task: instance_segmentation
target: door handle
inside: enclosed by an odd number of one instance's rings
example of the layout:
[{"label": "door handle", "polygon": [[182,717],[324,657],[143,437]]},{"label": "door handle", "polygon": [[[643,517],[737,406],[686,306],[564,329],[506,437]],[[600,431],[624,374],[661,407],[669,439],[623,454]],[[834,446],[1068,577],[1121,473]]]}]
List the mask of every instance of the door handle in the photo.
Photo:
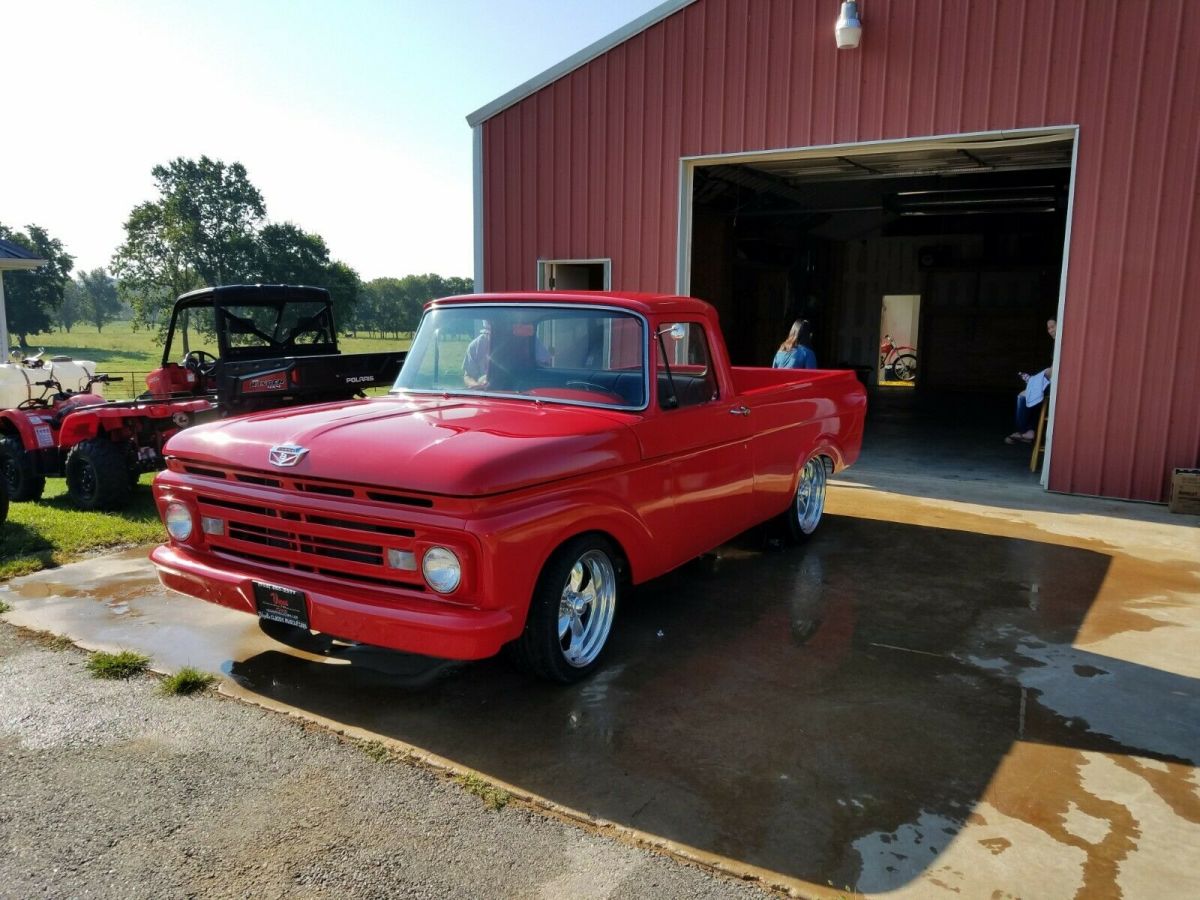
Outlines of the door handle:
[{"label": "door handle", "polygon": [[732,415],[737,415],[746,416],[750,415],[751,409],[744,405],[740,405],[730,409],[729,412]]}]

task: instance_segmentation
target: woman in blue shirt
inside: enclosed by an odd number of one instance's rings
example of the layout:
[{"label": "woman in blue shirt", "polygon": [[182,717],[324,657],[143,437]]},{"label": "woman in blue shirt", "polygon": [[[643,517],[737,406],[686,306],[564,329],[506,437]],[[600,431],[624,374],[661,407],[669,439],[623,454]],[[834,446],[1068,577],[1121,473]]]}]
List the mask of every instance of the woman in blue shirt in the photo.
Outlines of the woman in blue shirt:
[{"label": "woman in blue shirt", "polygon": [[804,368],[813,369],[817,368],[815,354],[811,348],[812,334],[811,324],[808,320],[798,319],[792,325],[787,337],[775,355],[772,365],[773,368]]}]

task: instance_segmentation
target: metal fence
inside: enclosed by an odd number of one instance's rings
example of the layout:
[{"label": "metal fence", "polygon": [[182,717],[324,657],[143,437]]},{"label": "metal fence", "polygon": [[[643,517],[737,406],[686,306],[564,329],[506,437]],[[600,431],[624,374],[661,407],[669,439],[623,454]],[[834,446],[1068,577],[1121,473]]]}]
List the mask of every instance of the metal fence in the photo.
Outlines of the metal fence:
[{"label": "metal fence", "polygon": [[101,367],[100,371],[112,377],[124,379],[120,382],[110,383],[103,386],[103,395],[110,400],[126,400],[133,399],[146,391],[146,377],[150,370],[131,372],[119,371]]},{"label": "metal fence", "polygon": [[[106,384],[103,388],[103,396],[108,400],[118,401],[135,399],[147,391],[146,377],[150,370],[128,372],[112,369],[102,368],[99,370],[113,377],[120,377],[122,381]],[[389,392],[388,386],[373,388],[367,388],[363,392],[369,396],[380,396]]]}]

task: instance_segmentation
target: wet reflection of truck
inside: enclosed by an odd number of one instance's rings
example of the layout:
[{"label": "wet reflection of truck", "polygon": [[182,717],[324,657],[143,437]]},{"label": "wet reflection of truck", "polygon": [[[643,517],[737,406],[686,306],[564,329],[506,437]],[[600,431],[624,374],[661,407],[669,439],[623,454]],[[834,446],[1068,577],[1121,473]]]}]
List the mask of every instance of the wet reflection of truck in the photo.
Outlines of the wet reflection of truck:
[{"label": "wet reflection of truck", "polygon": [[155,481],[155,496],[172,540],[152,553],[165,586],[259,616],[269,634],[302,642],[311,632],[433,656],[468,659],[490,656],[507,644],[517,664],[549,680],[574,681],[596,668],[628,586],[661,575],[758,523],[774,518],[797,541],[813,532],[822,517],[827,474],[856,460],[861,443],[865,395],[853,372],[731,367],[712,306],[691,298],[645,294],[551,294],[454,297],[430,303],[392,395],[354,406],[343,404],[269,413],[184,431],[167,445],[168,467]]},{"label": "wet reflection of truck", "polygon": [[175,303],[160,366],[146,377],[148,391],[133,401],[109,402],[89,389],[107,376],[94,376],[83,391],[71,391],[51,377],[29,376],[30,393],[14,407],[0,410],[0,469],[13,501],[37,500],[42,495],[46,476],[65,475],[70,498],[82,509],[113,509],[124,505],[140,473],[161,468],[163,445],[173,434],[196,423],[268,409],[352,398],[367,388],[392,384],[403,360],[403,351],[341,355],[328,291],[317,287],[238,285],[203,289],[184,295]]}]

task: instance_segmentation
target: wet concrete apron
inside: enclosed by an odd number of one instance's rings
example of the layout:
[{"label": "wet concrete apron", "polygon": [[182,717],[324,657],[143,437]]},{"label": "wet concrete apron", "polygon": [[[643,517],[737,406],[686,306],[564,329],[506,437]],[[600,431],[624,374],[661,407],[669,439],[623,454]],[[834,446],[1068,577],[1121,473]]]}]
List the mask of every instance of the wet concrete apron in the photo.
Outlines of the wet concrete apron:
[{"label": "wet concrete apron", "polygon": [[927,894],[936,886],[968,896],[1198,896],[1200,881],[1194,862],[1200,839],[1200,536],[1198,529],[1091,514],[1085,500],[1063,512],[1035,512],[926,500],[841,484],[830,489],[828,519],[804,549],[770,550],[753,535],[638,591],[621,612],[606,668],[585,683],[565,689],[533,682],[496,661],[456,665],[361,647],[337,647],[329,654],[294,651],[262,637],[253,618],[162,591],[142,551],[70,566],[10,583],[8,621],[70,635],[87,647],[142,649],[164,670],[189,664],[226,674],[225,691],[352,731],[404,742],[434,761],[477,771],[591,819],[647,835],[664,846],[808,895],[826,889]]}]

